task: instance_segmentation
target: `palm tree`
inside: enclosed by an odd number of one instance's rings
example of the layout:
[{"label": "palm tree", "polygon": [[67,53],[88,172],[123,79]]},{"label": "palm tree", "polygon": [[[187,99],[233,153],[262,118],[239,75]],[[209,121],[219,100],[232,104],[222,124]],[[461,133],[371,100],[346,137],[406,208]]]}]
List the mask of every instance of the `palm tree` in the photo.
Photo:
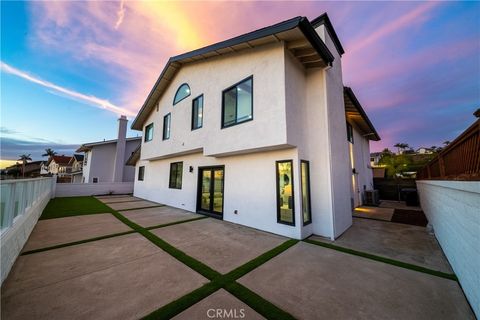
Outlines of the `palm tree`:
[{"label": "palm tree", "polygon": [[22,154],[24,155],[20,155],[18,161],[22,161],[22,176],[24,179],[25,175],[25,168],[27,161],[31,161],[32,160],[30,156],[31,156],[31,154],[25,155],[27,154]]},{"label": "palm tree", "polygon": [[45,150],[45,154],[42,154],[42,157],[44,157],[48,156],[49,158],[57,154],[53,149],[49,148],[48,148],[46,149]]}]

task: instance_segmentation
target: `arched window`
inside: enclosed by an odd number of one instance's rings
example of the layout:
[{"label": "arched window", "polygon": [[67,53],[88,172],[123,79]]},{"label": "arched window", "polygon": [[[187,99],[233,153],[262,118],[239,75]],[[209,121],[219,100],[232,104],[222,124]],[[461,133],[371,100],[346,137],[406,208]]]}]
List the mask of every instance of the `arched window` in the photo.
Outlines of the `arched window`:
[{"label": "arched window", "polygon": [[191,94],[190,88],[188,84],[184,83],[178,89],[176,93],[174,98],[173,105],[177,104],[177,103],[186,98]]}]

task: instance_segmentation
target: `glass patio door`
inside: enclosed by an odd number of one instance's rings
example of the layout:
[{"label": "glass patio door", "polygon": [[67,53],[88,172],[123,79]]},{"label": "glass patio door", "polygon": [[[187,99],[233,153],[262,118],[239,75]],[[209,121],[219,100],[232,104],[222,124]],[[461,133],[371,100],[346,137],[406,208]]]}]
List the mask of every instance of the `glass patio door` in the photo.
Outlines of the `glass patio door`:
[{"label": "glass patio door", "polygon": [[207,168],[199,168],[199,185],[197,205],[197,210],[204,213],[207,213],[213,216],[219,217],[223,217],[223,201],[224,179],[224,171],[223,167],[211,167]]}]

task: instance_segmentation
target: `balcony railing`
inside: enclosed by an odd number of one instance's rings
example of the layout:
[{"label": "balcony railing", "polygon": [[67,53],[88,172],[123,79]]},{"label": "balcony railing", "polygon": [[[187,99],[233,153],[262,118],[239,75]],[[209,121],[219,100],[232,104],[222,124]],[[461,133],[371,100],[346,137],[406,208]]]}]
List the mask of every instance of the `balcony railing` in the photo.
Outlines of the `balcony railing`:
[{"label": "balcony railing", "polygon": [[480,180],[480,118],[443,150],[423,168],[419,172],[417,175],[418,180],[434,179],[439,180]]},{"label": "balcony railing", "polygon": [[20,179],[16,180],[2,180],[0,184],[0,226],[2,234],[14,225],[17,220],[39,201],[52,194],[53,189],[52,178],[47,178]]}]

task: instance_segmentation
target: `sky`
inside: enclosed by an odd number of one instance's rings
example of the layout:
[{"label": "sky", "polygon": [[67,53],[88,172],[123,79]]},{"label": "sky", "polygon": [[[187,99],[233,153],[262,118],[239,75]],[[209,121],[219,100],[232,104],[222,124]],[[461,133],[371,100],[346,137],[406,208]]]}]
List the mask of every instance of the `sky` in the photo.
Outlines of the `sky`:
[{"label": "sky", "polygon": [[[382,138],[380,142],[371,142],[371,151],[378,151],[402,141],[413,147],[440,145],[447,140],[453,140],[475,120],[472,114],[480,105],[480,2],[203,2],[81,1],[35,2],[1,1],[1,104],[0,123],[1,160],[16,160],[20,154],[31,154],[34,160],[40,160],[45,148],[52,148],[60,154],[70,154],[82,143],[116,138],[118,115],[125,114],[132,120],[142,105],[169,57],[223,40],[297,16],[305,16],[310,20],[327,11],[345,50],[342,61],[344,83],[352,88]],[[141,136],[141,132],[128,130],[128,136]]]}]

